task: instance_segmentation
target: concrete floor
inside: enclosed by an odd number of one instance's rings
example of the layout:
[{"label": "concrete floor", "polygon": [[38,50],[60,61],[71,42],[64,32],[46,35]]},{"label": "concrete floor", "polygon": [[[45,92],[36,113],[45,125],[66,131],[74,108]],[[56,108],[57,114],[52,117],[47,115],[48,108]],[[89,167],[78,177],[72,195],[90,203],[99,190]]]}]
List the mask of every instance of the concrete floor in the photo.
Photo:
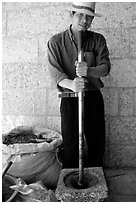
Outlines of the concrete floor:
[{"label": "concrete floor", "polygon": [[109,192],[109,196],[108,197],[105,201],[106,202],[136,202],[136,171],[134,170],[111,170],[108,169],[104,170],[106,180]]}]

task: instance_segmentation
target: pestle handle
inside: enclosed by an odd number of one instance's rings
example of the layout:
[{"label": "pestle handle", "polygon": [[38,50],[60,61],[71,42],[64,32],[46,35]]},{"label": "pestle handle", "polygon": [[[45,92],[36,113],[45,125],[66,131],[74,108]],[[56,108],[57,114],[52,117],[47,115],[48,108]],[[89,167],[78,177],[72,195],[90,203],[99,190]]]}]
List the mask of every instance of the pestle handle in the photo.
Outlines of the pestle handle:
[{"label": "pestle handle", "polygon": [[[82,186],[83,184],[83,143],[84,137],[83,139],[84,135],[84,102],[83,91],[78,93],[78,104],[79,120],[79,178],[78,185]],[[81,62],[84,60],[83,43],[83,31],[79,31],[78,42],[78,61]]]},{"label": "pestle handle", "polygon": [[2,178],[3,178],[13,163],[11,160],[9,163],[8,161],[8,163],[2,174]]}]

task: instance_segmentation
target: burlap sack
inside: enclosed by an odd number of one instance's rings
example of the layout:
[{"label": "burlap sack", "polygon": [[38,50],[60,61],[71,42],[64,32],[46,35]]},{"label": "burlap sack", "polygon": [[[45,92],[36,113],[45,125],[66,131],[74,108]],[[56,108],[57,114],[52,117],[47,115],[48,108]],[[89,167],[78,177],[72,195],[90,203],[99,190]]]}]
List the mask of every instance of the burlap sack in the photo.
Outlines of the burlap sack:
[{"label": "burlap sack", "polygon": [[60,134],[52,130],[46,128],[38,127],[28,127],[20,126],[11,131],[15,133],[30,134],[32,133],[37,135],[39,134],[43,135],[44,138],[52,138],[52,141],[49,143],[45,142],[41,143],[15,144],[9,145],[8,146],[3,144],[2,151],[2,155],[3,167],[6,166],[6,165],[9,160],[13,160],[13,164],[12,165],[8,171],[9,174],[16,177],[22,178],[25,182],[29,183],[36,182],[41,180],[47,187],[47,188],[54,189],[56,188],[57,183],[60,172],[62,168],[62,164],[59,161],[57,155],[58,148],[62,143],[62,138]]}]

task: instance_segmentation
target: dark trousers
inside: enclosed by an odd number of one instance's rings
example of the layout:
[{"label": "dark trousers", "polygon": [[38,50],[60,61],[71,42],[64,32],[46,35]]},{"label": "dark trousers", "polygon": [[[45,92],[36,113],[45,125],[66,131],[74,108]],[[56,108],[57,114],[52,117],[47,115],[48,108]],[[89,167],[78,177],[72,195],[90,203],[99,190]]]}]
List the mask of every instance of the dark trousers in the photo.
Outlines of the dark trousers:
[{"label": "dark trousers", "polygon": [[[84,132],[87,144],[88,149],[87,154],[87,160],[86,158],[84,162],[83,160],[84,166],[85,167],[91,167],[102,166],[102,162],[104,153],[105,143],[105,127],[104,108],[104,104],[102,95],[100,91],[87,91],[86,93],[85,91],[84,104]],[[63,168],[78,168],[79,164],[79,144],[78,121],[78,98],[73,97],[71,98],[62,98],[61,101],[60,112],[61,110],[61,126],[63,141],[63,150],[64,154],[63,159]]]}]

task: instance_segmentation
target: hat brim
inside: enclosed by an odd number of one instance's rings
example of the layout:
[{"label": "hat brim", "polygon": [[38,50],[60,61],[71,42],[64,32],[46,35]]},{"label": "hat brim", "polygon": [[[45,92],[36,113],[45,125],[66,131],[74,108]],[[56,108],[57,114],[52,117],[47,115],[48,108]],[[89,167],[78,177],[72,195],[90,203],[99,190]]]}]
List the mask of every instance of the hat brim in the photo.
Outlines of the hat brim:
[{"label": "hat brim", "polygon": [[97,13],[95,13],[86,9],[83,9],[75,8],[72,7],[67,10],[72,11],[73,11],[81,13],[84,13],[91,16],[98,17],[102,17],[102,15]]}]

